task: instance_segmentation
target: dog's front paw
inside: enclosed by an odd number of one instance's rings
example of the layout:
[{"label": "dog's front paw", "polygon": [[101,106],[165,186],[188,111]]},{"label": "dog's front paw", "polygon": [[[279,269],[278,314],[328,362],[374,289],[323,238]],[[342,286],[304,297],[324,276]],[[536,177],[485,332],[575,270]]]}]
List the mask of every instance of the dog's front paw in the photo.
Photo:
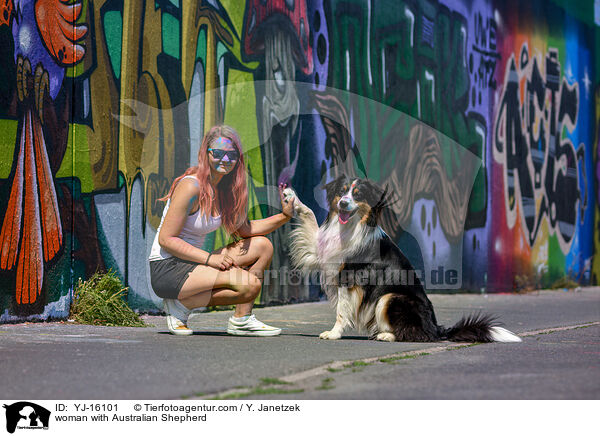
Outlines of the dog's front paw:
[{"label": "dog's front paw", "polygon": [[325,331],[321,333],[319,337],[322,339],[335,340],[339,339],[341,338],[341,334],[337,332],[333,331]]},{"label": "dog's front paw", "polygon": [[386,332],[381,333],[377,334],[376,339],[376,340],[380,341],[393,342],[397,339],[393,333]]},{"label": "dog's front paw", "polygon": [[296,214],[305,213],[313,213],[310,209],[300,201],[296,193],[292,188],[288,187],[283,190],[284,199],[287,201],[294,201],[294,211]]},{"label": "dog's front paw", "polygon": [[283,190],[283,192],[284,200],[289,201],[293,201],[297,196],[295,192],[291,187],[288,187]]}]

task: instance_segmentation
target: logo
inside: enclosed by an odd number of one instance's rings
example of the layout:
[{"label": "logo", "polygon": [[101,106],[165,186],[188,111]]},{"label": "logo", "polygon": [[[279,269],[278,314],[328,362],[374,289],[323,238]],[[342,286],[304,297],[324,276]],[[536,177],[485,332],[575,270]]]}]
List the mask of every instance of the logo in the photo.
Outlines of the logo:
[{"label": "logo", "polygon": [[31,402],[18,402],[11,405],[6,405],[2,406],[6,409],[6,417],[7,421],[6,428],[9,433],[14,433],[16,428],[21,429],[48,429],[49,421],[51,412],[43,407]]}]

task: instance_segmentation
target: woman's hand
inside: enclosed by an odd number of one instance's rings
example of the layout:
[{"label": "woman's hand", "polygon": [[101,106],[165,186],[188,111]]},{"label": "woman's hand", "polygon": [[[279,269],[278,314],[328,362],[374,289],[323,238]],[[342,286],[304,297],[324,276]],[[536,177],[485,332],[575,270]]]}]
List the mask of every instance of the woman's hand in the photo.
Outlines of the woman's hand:
[{"label": "woman's hand", "polygon": [[233,266],[238,266],[233,257],[227,254],[211,254],[209,259],[207,265],[212,267],[223,271],[228,270]]},{"label": "woman's hand", "polygon": [[294,204],[295,198],[290,201],[283,193],[284,189],[287,188],[287,184],[279,184],[279,193],[282,206],[282,212],[286,217],[291,218],[294,216],[294,210],[293,206]]},{"label": "woman's hand", "polygon": [[262,219],[249,221],[242,225],[238,230],[238,235],[245,239],[253,236],[266,235],[274,231],[289,221],[294,215],[294,206],[296,198],[295,195],[290,196],[285,194],[283,190],[287,188],[287,184],[279,184],[279,192],[282,208],[282,212]]}]

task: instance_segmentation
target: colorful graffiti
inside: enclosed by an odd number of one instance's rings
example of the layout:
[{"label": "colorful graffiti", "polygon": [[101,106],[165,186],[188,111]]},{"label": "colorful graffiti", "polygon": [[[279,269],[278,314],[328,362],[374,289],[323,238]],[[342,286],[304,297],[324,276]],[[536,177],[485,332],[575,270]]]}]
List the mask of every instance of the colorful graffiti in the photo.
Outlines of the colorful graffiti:
[{"label": "colorful graffiti", "polygon": [[14,160],[16,165],[8,183],[11,187],[1,231],[0,267],[4,270],[11,270],[16,267],[15,297],[17,305],[33,305],[41,294],[44,275],[44,265],[52,261],[63,247],[63,233],[54,181],[54,176],[66,150],[66,134],[50,136],[45,131],[60,131],[67,122],[71,101],[69,97],[57,100],[67,68],[82,61],[86,49],[78,43],[87,34],[87,26],[77,23],[83,7],[80,2],[66,4],[56,1],[15,1],[11,7],[4,6],[4,24],[11,24],[16,74],[18,130]]},{"label": "colorful graffiti", "polygon": [[[514,56],[509,59],[502,95],[496,118],[494,157],[505,169],[504,180],[509,227],[514,227],[517,213],[516,198],[520,198],[519,207],[525,222],[524,230],[530,245],[535,242],[543,218],[548,217],[550,229],[558,235],[559,243],[563,251],[567,251],[575,230],[577,215],[583,219],[587,203],[587,194],[579,190],[578,166],[585,161],[585,150],[583,142],[576,151],[570,139],[563,139],[563,128],[572,133],[577,123],[579,91],[578,84],[569,85],[565,77],[558,83],[561,76],[557,50],[550,49],[544,60],[545,76],[541,74],[537,56],[530,60],[528,48],[523,46],[520,56],[520,70],[517,69]],[[526,83],[526,92],[520,93],[519,83]],[[520,101],[520,94],[524,94],[524,100]],[[585,171],[582,178],[585,183]]]},{"label": "colorful graffiti", "polygon": [[[505,289],[510,287],[500,285],[506,278],[529,274],[533,271],[542,276],[542,284],[547,285],[561,276],[567,275],[579,281],[589,282],[593,249],[593,194],[592,166],[593,122],[590,116],[594,112],[591,83],[593,72],[593,49],[590,45],[590,29],[575,22],[573,18],[562,16],[558,7],[538,10],[536,4],[520,8],[519,15],[544,24],[543,30],[535,34],[505,8],[500,10],[504,34],[497,47],[502,56],[496,80],[500,85],[496,97],[492,175],[503,182],[496,184],[492,200],[495,204],[491,218],[492,226],[495,230],[490,246],[490,281]],[[509,252],[513,257],[510,262],[506,256]]]},{"label": "colorful graffiti", "polygon": [[[576,18],[552,1],[440,0],[369,0],[297,1],[167,0],[124,2],[114,0],[2,0],[0,6],[0,188],[2,226],[0,232],[0,321],[66,317],[74,284],[98,270],[115,269],[129,287],[129,305],[141,311],[156,311],[160,303],[150,288],[148,265],[141,252],[148,252],[162,213],[162,198],[172,180],[195,161],[201,137],[210,126],[222,122],[233,125],[241,134],[249,176],[250,218],[259,218],[277,211],[276,183],[291,182],[320,220],[326,217],[319,185],[341,172],[365,176],[390,187],[398,198],[384,216],[384,226],[426,277],[441,269],[459,271],[459,280],[451,284],[425,280],[429,289],[513,290],[518,276],[537,273],[545,286],[566,274],[581,283],[597,282],[600,275],[598,227],[598,138],[598,76],[593,25]],[[320,298],[319,289],[272,280],[259,297],[264,305]],[[287,240],[290,225],[271,235],[276,249],[272,269],[288,269]],[[220,230],[206,239],[205,249],[212,250],[227,242],[227,235]]]}]

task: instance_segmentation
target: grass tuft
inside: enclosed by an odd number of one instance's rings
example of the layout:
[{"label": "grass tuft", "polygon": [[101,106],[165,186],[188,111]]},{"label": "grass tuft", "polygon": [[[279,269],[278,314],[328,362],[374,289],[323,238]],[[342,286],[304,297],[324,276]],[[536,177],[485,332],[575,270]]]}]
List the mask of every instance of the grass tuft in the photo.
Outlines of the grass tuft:
[{"label": "grass tuft", "polygon": [[334,379],[329,377],[324,379],[323,378],[321,385],[315,388],[317,390],[328,390],[333,389],[336,387],[333,385]]},{"label": "grass tuft", "polygon": [[568,276],[564,276],[559,278],[559,279],[552,283],[551,288],[552,289],[559,289],[563,288],[572,289],[576,288],[581,285]]},{"label": "grass tuft", "polygon": [[277,378],[261,378],[260,380],[262,385],[288,385],[293,384]]},{"label": "grass tuft", "polygon": [[451,347],[450,349],[453,350],[461,349],[465,348],[469,348],[477,345],[481,345],[483,343],[478,342],[474,342],[472,343],[463,345],[459,345]]},{"label": "grass tuft", "polygon": [[345,365],[344,368],[351,368],[355,369],[359,368],[362,369],[362,367],[371,365],[372,364],[367,362],[361,361],[355,361],[351,363]]},{"label": "grass tuft", "polygon": [[380,362],[385,363],[393,363],[400,360],[413,359],[422,356],[430,355],[430,353],[423,352],[423,353],[405,355],[399,356],[395,356],[387,358],[383,358],[379,359]]},{"label": "grass tuft", "polygon": [[70,312],[70,317],[79,323],[83,324],[113,326],[140,327],[146,327],[144,321],[126,303],[124,299],[126,297],[128,288],[124,287],[121,281],[114,271],[110,270],[106,273],[96,273],[85,282],[80,279],[75,290]]}]

